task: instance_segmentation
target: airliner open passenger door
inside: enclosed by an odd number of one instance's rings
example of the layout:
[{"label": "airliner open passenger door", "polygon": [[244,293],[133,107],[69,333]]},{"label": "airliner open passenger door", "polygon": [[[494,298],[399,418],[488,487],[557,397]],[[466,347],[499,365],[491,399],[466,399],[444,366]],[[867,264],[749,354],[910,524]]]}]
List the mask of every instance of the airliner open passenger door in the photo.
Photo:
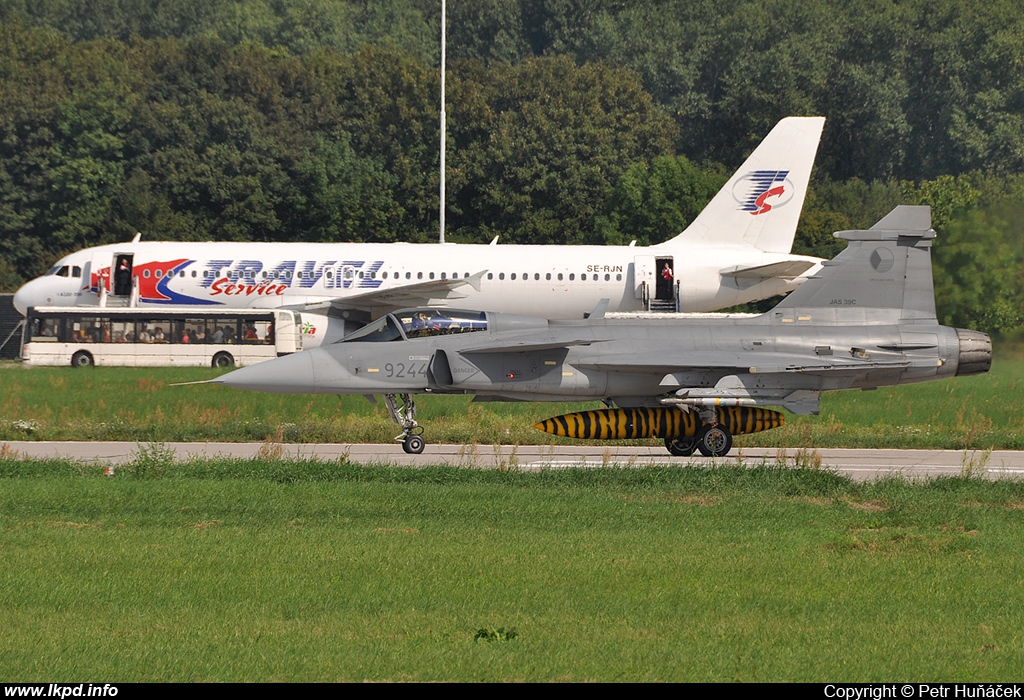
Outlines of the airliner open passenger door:
[{"label": "airliner open passenger door", "polygon": [[635,298],[640,299],[645,301],[654,295],[656,288],[656,258],[652,255],[645,255],[634,257],[634,288]]}]

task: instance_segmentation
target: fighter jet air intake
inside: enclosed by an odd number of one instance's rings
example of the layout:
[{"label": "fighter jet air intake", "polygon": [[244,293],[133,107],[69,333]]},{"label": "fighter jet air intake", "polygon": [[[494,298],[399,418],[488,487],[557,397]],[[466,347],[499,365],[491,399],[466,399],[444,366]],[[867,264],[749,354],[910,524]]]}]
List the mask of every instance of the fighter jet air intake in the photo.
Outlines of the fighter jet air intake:
[{"label": "fighter jet air intake", "polygon": [[985,333],[941,326],[936,319],[930,251],[935,238],[928,206],[899,206],[868,230],[837,232],[849,246],[769,312],[756,316],[609,318],[600,303],[587,320],[552,320],[521,315],[427,307],[392,312],[336,343],[237,370],[210,381],[224,386],[266,392],[383,395],[407,453],[424,450],[422,429],[415,420],[415,394],[475,394],[475,400],[566,401],[602,400],[610,408],[555,417],[534,426],[554,434],[587,439],[660,438],[672,455],[725,455],[730,449],[733,435],[781,426],[782,415],[763,406],[777,406],[798,414],[817,414],[822,391],[865,389],[983,373],[991,367],[992,343]]}]

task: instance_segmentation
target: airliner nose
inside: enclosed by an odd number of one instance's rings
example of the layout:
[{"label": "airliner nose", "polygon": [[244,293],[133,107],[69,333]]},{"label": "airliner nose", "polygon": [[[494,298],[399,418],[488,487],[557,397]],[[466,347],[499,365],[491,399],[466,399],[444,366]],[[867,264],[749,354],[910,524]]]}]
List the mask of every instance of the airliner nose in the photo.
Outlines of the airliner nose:
[{"label": "airliner nose", "polygon": [[28,282],[20,287],[15,293],[13,301],[14,306],[23,316],[27,315],[28,308],[35,306],[40,306],[52,303],[52,299],[46,300],[43,296],[41,288],[41,280],[37,278]]}]

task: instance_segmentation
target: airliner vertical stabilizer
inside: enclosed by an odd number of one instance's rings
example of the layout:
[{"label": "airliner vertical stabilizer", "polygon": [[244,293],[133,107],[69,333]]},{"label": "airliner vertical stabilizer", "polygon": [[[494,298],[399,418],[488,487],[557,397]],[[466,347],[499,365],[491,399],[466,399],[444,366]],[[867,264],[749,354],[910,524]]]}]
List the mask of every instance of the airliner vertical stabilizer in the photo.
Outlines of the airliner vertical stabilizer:
[{"label": "airliner vertical stabilizer", "polygon": [[811,171],[825,121],[825,117],[791,117],[781,120],[685,231],[663,245],[670,247],[685,243],[700,242],[717,245],[747,245],[768,253],[790,253],[809,182]]}]

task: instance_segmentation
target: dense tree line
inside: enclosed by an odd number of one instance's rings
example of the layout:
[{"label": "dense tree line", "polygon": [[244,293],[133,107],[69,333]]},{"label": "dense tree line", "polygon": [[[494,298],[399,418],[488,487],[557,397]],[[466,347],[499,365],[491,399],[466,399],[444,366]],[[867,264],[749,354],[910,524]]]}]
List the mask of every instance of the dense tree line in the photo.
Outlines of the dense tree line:
[{"label": "dense tree line", "polygon": [[[837,251],[833,230],[869,225],[898,202],[932,203],[943,242],[937,246],[937,278],[944,321],[1006,331],[1022,323],[1020,196],[1024,187],[1024,14],[1015,2],[951,0],[808,2],[708,0],[454,0],[449,3],[449,69],[448,238],[481,241],[499,233],[505,242],[657,242],[681,230],[778,118],[792,114],[824,114],[828,119],[796,250],[829,257]],[[439,0],[0,0],[0,287],[11,289],[68,250],[143,234],[146,238],[258,240],[434,240],[437,226]]]}]

